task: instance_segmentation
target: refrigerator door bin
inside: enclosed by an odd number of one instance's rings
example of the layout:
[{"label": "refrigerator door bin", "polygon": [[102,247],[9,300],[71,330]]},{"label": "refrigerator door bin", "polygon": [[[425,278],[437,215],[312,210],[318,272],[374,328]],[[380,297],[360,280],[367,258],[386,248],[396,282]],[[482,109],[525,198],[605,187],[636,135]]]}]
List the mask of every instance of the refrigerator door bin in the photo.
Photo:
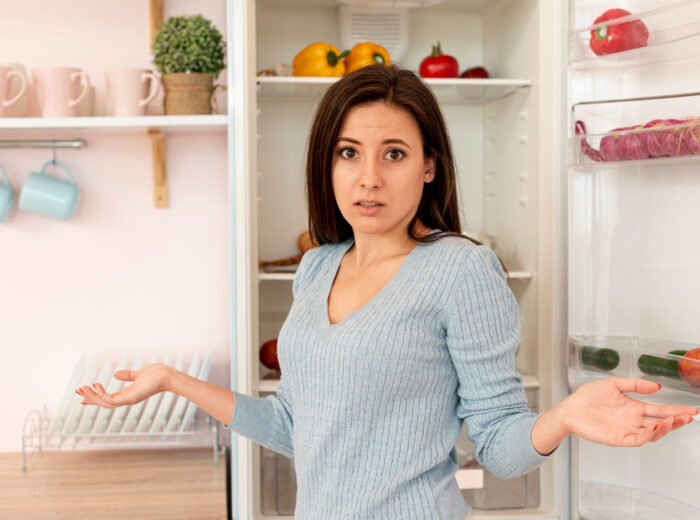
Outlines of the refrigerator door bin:
[{"label": "refrigerator door bin", "polygon": [[[573,30],[569,35],[569,63],[573,70],[589,70],[638,66],[671,60],[679,60],[696,55],[700,37],[700,2],[696,0],[683,0],[671,2],[620,2],[613,7],[624,7],[631,15],[593,24],[609,7],[602,7],[600,3],[587,2],[586,8],[571,9],[577,16],[575,27],[584,27]],[[601,50],[596,53],[593,49],[600,40],[604,41],[613,31],[627,32],[630,36],[619,52],[600,54]],[[648,33],[648,38],[634,34],[635,25],[644,24]]]},{"label": "refrigerator door bin", "polygon": [[581,506],[580,511],[584,518],[599,519],[632,520],[642,519],[665,520],[672,520],[696,518],[700,518],[700,508],[662,496],[648,489],[643,489],[592,481],[581,482],[579,498]]},{"label": "refrigerator door bin", "polygon": [[625,166],[632,164],[646,165],[649,160],[673,159],[687,162],[695,160],[700,156],[700,92],[692,93],[579,103],[572,106],[573,136],[571,140],[570,166],[577,168],[591,168],[598,164]]},{"label": "refrigerator door bin", "polygon": [[687,352],[698,348],[697,345],[673,341],[640,337],[608,336],[581,336],[570,337],[569,373],[571,387],[576,387],[584,382],[611,376],[647,379],[659,383],[666,391],[661,398],[651,395],[650,399],[659,399],[667,403],[700,406],[700,359],[693,359],[683,355]]}]

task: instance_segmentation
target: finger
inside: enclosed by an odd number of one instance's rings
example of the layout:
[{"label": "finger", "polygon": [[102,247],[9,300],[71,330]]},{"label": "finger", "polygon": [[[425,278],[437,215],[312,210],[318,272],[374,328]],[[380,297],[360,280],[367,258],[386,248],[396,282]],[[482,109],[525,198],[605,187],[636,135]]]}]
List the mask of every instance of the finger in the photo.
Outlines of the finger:
[{"label": "finger", "polygon": [[672,430],[675,430],[679,428],[688,424],[693,421],[693,417],[689,415],[683,415],[675,418],[672,426]]},{"label": "finger", "polygon": [[138,370],[119,370],[114,373],[114,378],[124,381],[132,381],[137,377]]},{"label": "finger", "polygon": [[650,417],[664,418],[668,417],[686,415],[692,416],[698,413],[698,410],[689,406],[670,406],[648,403],[644,403],[644,408],[643,412],[645,416]]},{"label": "finger", "polygon": [[662,438],[670,432],[674,424],[675,419],[670,417],[669,417],[659,422],[654,433],[652,437],[652,442],[656,442]]},{"label": "finger", "polygon": [[82,387],[82,394],[88,402],[90,404],[96,404],[104,407],[111,408],[117,406],[112,402],[111,395],[106,393],[98,394],[94,389],[86,385]]},{"label": "finger", "polygon": [[636,378],[612,378],[614,385],[622,392],[632,392],[645,394],[649,394],[657,392],[661,388],[660,384],[648,380]]}]

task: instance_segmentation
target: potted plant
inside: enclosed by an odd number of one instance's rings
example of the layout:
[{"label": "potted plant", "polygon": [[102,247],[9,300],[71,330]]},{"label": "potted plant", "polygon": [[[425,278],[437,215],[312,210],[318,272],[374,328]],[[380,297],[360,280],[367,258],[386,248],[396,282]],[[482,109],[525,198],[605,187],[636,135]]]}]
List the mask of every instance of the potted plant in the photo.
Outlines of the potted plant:
[{"label": "potted plant", "polygon": [[163,106],[166,115],[198,114],[210,114],[212,110],[212,102],[216,88],[212,82],[225,66],[224,61],[226,44],[217,28],[201,15],[187,16],[169,17],[162,25],[157,32],[152,48],[154,65],[161,74],[161,79],[164,90]]}]

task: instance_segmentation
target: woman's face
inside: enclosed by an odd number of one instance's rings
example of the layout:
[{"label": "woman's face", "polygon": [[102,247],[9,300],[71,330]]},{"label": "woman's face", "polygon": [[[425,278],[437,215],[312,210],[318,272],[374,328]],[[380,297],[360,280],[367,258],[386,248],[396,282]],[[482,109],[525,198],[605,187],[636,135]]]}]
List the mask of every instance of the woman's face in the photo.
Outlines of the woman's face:
[{"label": "woman's face", "polygon": [[[421,199],[424,184],[434,179],[434,159],[424,157],[422,140],[418,125],[412,115],[403,110],[380,101],[355,106],[347,111],[335,146],[332,169],[332,183],[336,202],[342,214],[356,233],[375,234],[391,233],[401,229],[407,231],[408,225],[416,213]],[[375,207],[361,206],[360,201],[380,204]]]}]

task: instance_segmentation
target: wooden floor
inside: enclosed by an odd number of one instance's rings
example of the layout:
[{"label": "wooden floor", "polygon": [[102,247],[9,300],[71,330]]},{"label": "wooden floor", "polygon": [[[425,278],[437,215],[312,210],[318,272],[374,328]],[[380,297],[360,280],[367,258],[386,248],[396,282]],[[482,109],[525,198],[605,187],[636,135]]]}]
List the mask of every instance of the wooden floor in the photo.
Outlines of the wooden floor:
[{"label": "wooden floor", "polygon": [[166,519],[170,520],[191,519],[226,519],[226,463],[224,454],[220,455],[218,468],[214,466],[212,449],[162,449],[130,451],[45,451],[41,454],[33,453],[27,464],[27,473],[22,472],[21,453],[0,453],[0,520],[41,520]]}]

